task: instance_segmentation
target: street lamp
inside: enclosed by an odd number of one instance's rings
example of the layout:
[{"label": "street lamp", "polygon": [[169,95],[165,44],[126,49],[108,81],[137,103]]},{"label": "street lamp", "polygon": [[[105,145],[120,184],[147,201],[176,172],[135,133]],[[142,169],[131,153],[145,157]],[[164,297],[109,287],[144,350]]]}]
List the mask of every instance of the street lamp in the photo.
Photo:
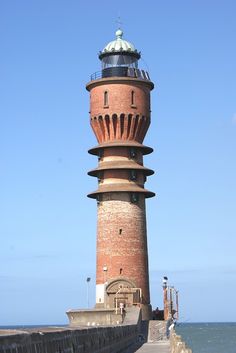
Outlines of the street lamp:
[{"label": "street lamp", "polygon": [[89,309],[89,283],[91,280],[90,276],[89,278],[88,276],[86,280],[87,284],[87,305]]},{"label": "street lamp", "polygon": [[168,277],[164,276],[162,282],[163,284],[163,288],[166,288],[167,287]]},{"label": "street lamp", "polygon": [[162,281],[163,285],[163,293],[164,309],[164,320],[168,320],[169,315],[168,304],[168,287],[167,285],[168,281],[168,277],[164,276]]},{"label": "street lamp", "polygon": [[106,309],[106,293],[107,277],[107,273],[108,269],[106,265],[103,266],[104,280],[104,306]]}]

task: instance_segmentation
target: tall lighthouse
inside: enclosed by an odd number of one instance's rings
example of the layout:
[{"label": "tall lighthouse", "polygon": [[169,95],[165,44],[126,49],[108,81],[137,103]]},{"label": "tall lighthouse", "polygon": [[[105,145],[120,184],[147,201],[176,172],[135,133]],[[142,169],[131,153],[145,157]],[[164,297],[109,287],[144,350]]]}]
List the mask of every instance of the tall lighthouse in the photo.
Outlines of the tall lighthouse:
[{"label": "tall lighthouse", "polygon": [[147,72],[138,67],[141,54],[135,49],[134,45],[124,39],[122,30],[118,29],[115,34],[116,38],[107,44],[99,54],[101,62],[101,71],[92,75],[91,80],[86,87],[90,94],[90,123],[97,140],[98,144],[89,150],[89,153],[98,157],[98,167],[88,172],[89,175],[97,178],[98,188],[87,196],[97,201],[97,249],[96,272],[96,308],[113,308],[137,306],[141,307],[143,320],[150,319],[151,308],[150,303],[148,264],[147,235],[145,201],[156,194],[146,189],[144,185],[148,176],[152,175],[154,171],[143,166],[143,156],[152,152],[152,148],[145,146],[143,142],[150,124],[150,92],[154,86]]}]

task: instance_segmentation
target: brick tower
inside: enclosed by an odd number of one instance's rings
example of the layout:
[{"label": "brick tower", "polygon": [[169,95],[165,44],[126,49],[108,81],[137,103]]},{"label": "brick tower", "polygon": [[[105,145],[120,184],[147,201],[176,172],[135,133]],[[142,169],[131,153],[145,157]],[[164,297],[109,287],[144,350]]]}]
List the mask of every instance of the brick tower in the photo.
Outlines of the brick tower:
[{"label": "brick tower", "polygon": [[116,33],[116,39],[108,44],[99,54],[102,65],[101,72],[93,74],[90,81],[86,87],[90,94],[90,122],[98,142],[97,146],[90,149],[89,153],[98,156],[98,167],[87,174],[98,178],[98,189],[87,196],[97,200],[97,254],[96,277],[96,307],[111,308],[126,307],[137,305],[142,308],[142,318],[146,320],[150,318],[150,304],[147,241],[145,199],[156,195],[144,188],[146,177],[155,172],[143,166],[143,155],[152,153],[153,149],[142,144],[150,123],[150,92],[154,87],[147,72],[138,68],[138,61],[141,55],[130,42],[123,39],[123,32],[119,29]]}]

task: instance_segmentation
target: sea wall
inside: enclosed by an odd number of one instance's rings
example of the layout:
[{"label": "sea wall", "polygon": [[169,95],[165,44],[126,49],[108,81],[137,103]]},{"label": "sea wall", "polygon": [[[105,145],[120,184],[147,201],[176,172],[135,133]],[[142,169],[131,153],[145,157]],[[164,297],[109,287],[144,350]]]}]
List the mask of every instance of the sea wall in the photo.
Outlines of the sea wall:
[{"label": "sea wall", "polygon": [[172,328],[170,335],[170,339],[171,353],[192,353],[192,351],[191,349],[187,347],[186,343],[183,341],[181,336],[176,334],[176,332]]},{"label": "sea wall", "polygon": [[60,328],[43,328],[39,330],[13,331],[8,330],[0,331],[0,353],[94,353],[130,353],[135,352],[134,347],[137,343],[138,339],[138,325],[121,325],[123,326],[107,327],[73,328],[68,327]]}]

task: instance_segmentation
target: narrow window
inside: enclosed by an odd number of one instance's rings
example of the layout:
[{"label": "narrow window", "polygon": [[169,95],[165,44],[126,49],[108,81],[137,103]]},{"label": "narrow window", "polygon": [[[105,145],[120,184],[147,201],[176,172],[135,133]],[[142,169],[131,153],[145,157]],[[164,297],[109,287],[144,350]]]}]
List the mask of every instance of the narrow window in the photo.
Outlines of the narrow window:
[{"label": "narrow window", "polygon": [[99,161],[102,160],[103,156],[103,151],[104,150],[100,149],[98,151],[98,159]]},{"label": "narrow window", "polygon": [[131,159],[135,159],[137,155],[137,152],[135,148],[130,148],[130,157]]},{"label": "narrow window", "polygon": [[133,91],[131,91],[131,106],[134,106],[135,104],[135,92]]},{"label": "narrow window", "polygon": [[137,193],[131,193],[131,203],[138,203],[139,197]]},{"label": "narrow window", "polygon": [[122,274],[123,270],[124,269],[120,268],[120,276]]},{"label": "narrow window", "polygon": [[132,181],[137,180],[137,172],[135,170],[131,170],[130,173],[130,180],[134,180]]},{"label": "narrow window", "polygon": [[97,178],[98,176],[98,183],[102,183],[103,181],[103,172],[99,172]]},{"label": "narrow window", "polygon": [[120,227],[119,231],[119,235],[123,234],[122,233],[122,229]]},{"label": "narrow window", "polygon": [[102,202],[102,195],[100,194],[99,193],[96,197],[97,201],[97,205],[101,204],[99,203]]},{"label": "narrow window", "polygon": [[104,94],[104,106],[108,106],[108,91],[105,91]]}]

